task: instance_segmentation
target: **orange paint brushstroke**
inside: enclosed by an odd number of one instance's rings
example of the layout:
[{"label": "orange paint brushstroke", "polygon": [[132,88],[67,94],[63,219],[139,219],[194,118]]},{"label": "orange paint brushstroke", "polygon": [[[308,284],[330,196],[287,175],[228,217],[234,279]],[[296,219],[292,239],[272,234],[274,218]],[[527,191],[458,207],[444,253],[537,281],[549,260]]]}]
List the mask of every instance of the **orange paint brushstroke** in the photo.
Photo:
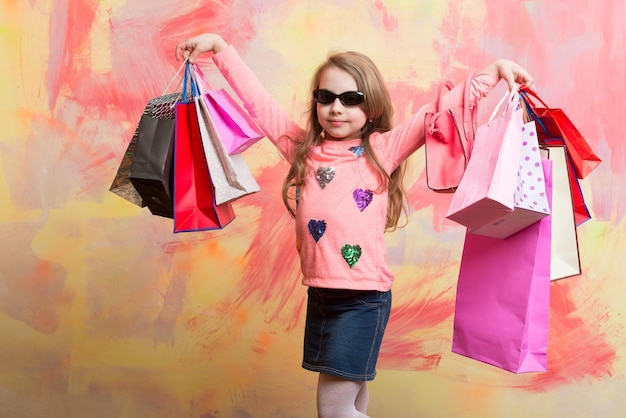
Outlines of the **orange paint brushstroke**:
[{"label": "orange paint brushstroke", "polygon": [[425,344],[432,334],[427,330],[440,326],[451,318],[454,311],[453,289],[447,289],[441,292],[400,304],[395,303],[392,309],[390,320],[385,335],[380,357],[379,367],[403,370],[421,370],[436,369],[442,357],[442,352],[426,352]]},{"label": "orange paint brushstroke", "polygon": [[30,246],[34,236],[35,226],[14,224],[0,230],[1,235],[12,237],[11,244],[2,246],[2,253],[6,260],[12,260],[10,264],[5,263],[2,267],[1,275],[3,282],[0,294],[0,309],[16,320],[21,321],[31,328],[41,333],[52,334],[58,329],[60,312],[72,297],[65,291],[65,279],[66,273],[63,268],[56,263],[36,257]]},{"label": "orange paint brushstroke", "polygon": [[89,67],[89,60],[92,52],[90,44],[89,34],[94,21],[98,0],[71,0],[63,2],[54,2],[50,22],[50,52],[48,71],[48,92],[50,103],[50,109],[54,110],[57,99],[65,85],[71,84],[80,71]]},{"label": "orange paint brushstroke", "polygon": [[616,349],[608,343],[606,334],[601,330],[602,324],[608,323],[610,319],[608,313],[599,316],[594,310],[595,306],[590,307],[576,306],[574,299],[573,290],[583,278],[575,278],[551,283],[551,312],[549,334],[548,357],[548,372],[537,375],[528,389],[536,391],[546,391],[553,387],[584,379],[593,379],[597,380],[614,375],[614,364],[617,359]]}]

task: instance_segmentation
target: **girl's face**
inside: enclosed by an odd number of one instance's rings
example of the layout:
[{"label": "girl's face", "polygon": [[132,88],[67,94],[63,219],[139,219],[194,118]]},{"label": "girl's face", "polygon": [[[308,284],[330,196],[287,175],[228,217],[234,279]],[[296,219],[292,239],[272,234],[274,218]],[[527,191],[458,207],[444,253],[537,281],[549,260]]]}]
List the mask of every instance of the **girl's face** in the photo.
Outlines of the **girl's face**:
[{"label": "girl's face", "polygon": [[[346,140],[360,138],[361,136],[360,132],[367,121],[367,117],[360,105],[344,105],[338,96],[329,104],[323,104],[318,101],[316,105],[318,121],[324,130],[326,139],[337,140]],[[318,89],[327,91],[337,95],[347,92],[357,92],[357,84],[354,78],[348,73],[336,67],[331,66],[322,71]]]}]

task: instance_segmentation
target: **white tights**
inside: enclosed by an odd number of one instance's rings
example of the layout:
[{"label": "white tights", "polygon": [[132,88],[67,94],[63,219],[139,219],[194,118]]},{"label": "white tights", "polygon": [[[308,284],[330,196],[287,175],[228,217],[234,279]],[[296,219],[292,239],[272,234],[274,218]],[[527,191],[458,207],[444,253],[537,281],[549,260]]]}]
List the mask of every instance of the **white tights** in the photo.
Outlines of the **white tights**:
[{"label": "white tights", "polygon": [[367,410],[369,399],[369,394],[366,382],[348,380],[336,376],[320,373],[318,383],[317,396],[318,418],[348,418],[367,417]]}]

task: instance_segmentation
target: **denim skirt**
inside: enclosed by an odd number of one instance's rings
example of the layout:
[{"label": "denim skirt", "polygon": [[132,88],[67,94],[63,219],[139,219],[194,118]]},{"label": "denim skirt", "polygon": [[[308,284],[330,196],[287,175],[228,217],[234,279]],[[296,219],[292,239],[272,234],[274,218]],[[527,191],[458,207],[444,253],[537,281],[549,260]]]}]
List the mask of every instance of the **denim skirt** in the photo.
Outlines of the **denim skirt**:
[{"label": "denim skirt", "polygon": [[391,292],[332,289],[309,288],[304,341],[304,351],[302,367],[308,370],[334,375],[348,380],[365,381],[373,380],[376,374],[376,365],[383,336],[389,317],[392,301]]}]

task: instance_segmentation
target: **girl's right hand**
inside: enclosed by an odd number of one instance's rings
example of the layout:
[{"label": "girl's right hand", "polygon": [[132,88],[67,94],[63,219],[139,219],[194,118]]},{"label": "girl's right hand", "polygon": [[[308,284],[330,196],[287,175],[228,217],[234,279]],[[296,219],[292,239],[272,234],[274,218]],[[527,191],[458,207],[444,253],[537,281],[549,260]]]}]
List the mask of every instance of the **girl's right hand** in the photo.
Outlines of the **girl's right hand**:
[{"label": "girl's right hand", "polygon": [[195,62],[200,54],[211,51],[216,54],[228,46],[225,40],[220,35],[209,33],[206,34],[198,35],[178,44],[175,51],[176,58],[177,60],[184,59],[188,59],[190,63],[195,63]]}]

